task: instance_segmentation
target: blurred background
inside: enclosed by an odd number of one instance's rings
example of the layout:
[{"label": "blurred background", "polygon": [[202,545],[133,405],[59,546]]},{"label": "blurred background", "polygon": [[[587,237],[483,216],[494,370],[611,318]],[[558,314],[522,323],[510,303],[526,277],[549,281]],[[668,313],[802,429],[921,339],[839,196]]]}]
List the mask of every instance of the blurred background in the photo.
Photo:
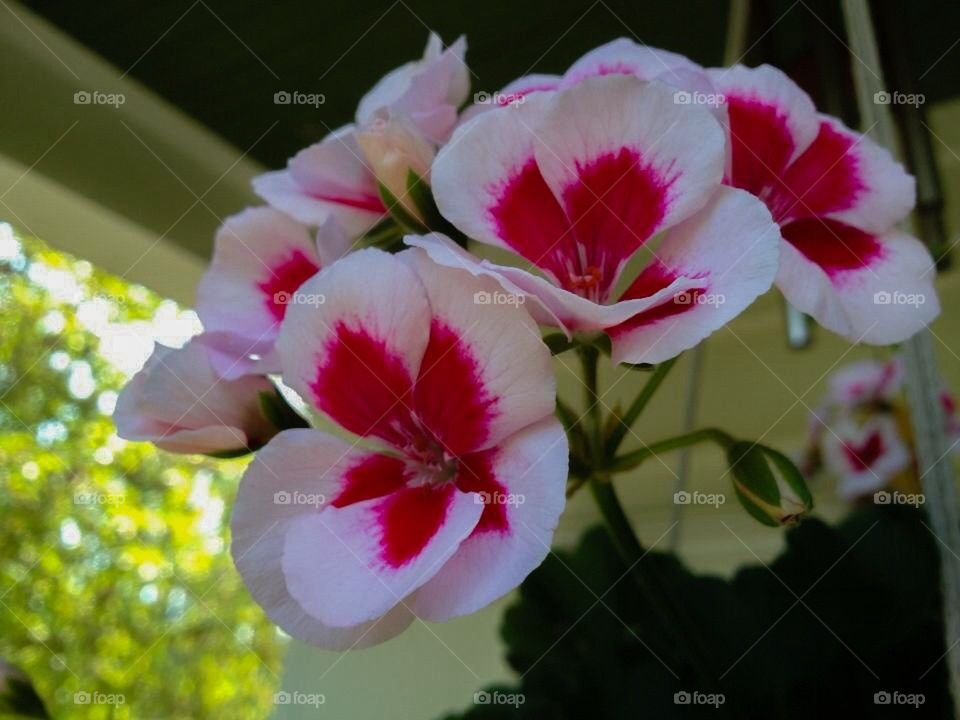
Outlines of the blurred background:
[{"label": "blurred background", "polygon": [[[385,72],[420,55],[431,30],[448,42],[465,33],[474,91],[493,90],[529,72],[558,73],[595,45],[623,36],[683,54],[706,66],[723,63],[730,6],[720,0],[563,0],[254,2],[250,0],[161,0],[151,3],[0,0],[0,254],[0,657],[25,671],[54,718],[94,718],[435,718],[471,704],[476,688],[514,678],[497,628],[511,596],[473,616],[442,625],[419,624],[383,647],[344,654],[319,652],[292,642],[269,623],[244,590],[227,552],[229,509],[244,463],[178,457],[117,439],[110,418],[117,392],[150,353],[152,340],[179,345],[200,328],[189,306],[222,218],[256,203],[248,181],[351,119],[358,100]],[[636,444],[677,434],[693,406],[699,425],[716,425],[798,456],[806,441],[809,418],[832,371],[857,359],[887,356],[814,329],[806,348],[789,347],[782,299],[770,293],[692,357],[683,358],[637,428]],[[960,304],[960,283],[949,262],[960,221],[960,4],[946,0],[882,1],[871,3],[890,88],[924,97],[914,109],[897,108],[904,154],[923,181],[921,214],[943,270],[938,284],[945,314],[931,327],[945,384],[960,388],[960,326],[951,310]],[[671,456],[621,481],[626,508],[646,544],[674,548],[692,569],[728,577],[741,565],[770,561],[782,548],[784,533],[757,525],[734,503],[679,508],[674,502],[680,468]],[[858,126],[848,44],[839,3],[826,0],[753,0],[739,62],[777,64],[814,96],[819,108]],[[725,464],[715,449],[691,452],[688,489],[732,495]],[[588,496],[572,500],[555,539],[569,548],[597,518]],[[616,369],[605,378],[610,408],[632,397],[645,379],[638,373]],[[814,486],[818,516],[834,522],[848,511],[828,477]],[[316,106],[275,104],[276,92],[322,94]],[[578,400],[577,384],[560,358],[561,392]],[[285,704],[278,692],[313,694],[324,702]],[[106,105],[84,102],[91,92],[113,97]],[[95,703],[96,694],[123,696],[123,703]],[[839,642],[824,629],[822,644]]]}]

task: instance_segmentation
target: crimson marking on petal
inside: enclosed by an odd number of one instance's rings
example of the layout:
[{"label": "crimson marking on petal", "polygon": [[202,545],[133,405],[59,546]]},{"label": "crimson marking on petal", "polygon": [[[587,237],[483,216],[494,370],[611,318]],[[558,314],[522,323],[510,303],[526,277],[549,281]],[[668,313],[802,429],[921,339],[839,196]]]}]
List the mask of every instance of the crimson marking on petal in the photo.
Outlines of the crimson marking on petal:
[{"label": "crimson marking on petal", "polygon": [[409,563],[419,555],[444,523],[456,490],[451,483],[439,488],[424,486],[403,489],[390,495],[376,506],[376,517],[381,529],[380,546],[380,557],[387,566],[397,569]]},{"label": "crimson marking on petal", "polygon": [[497,450],[466,455],[461,458],[455,485],[462,491],[479,493],[484,502],[484,508],[479,521],[470,536],[490,532],[505,534],[511,532],[506,501],[508,497],[507,488],[496,479],[493,468]]},{"label": "crimson marking on petal", "polygon": [[532,155],[501,185],[492,187],[489,194],[496,199],[488,211],[498,234],[512,249],[537,266],[559,279],[565,276],[566,259],[573,251],[575,245],[568,220],[542,175]]},{"label": "crimson marking on petal", "polygon": [[281,263],[271,269],[271,274],[269,278],[258,284],[258,289],[265,295],[264,300],[267,308],[277,322],[281,321],[285,314],[289,297],[305,282],[313,276],[320,269],[318,265],[300,250],[296,250]]},{"label": "crimson marking on petal", "polygon": [[463,340],[460,333],[435,317],[431,324],[430,338],[421,365],[421,371],[414,390],[414,405],[417,416],[423,425],[447,453],[457,455],[471,451],[480,446],[489,436],[491,422],[498,416],[497,398],[491,396],[483,381],[480,365],[472,350]]},{"label": "crimson marking on petal", "polygon": [[411,427],[410,405],[413,383],[401,357],[390,350],[384,341],[371,335],[363,328],[352,328],[339,321],[326,344],[326,357],[310,387],[319,408],[348,430],[360,436],[375,435],[397,445],[403,445]]},{"label": "crimson marking on petal", "polygon": [[821,122],[818,135],[814,142],[787,170],[782,181],[784,188],[771,203],[774,216],[779,220],[824,215],[852,208],[867,187],[860,175],[858,157],[852,152],[855,142],[853,138],[837,131],[830,123]]},{"label": "crimson marking on petal", "polygon": [[614,338],[620,334],[658,323],[693,310],[699,306],[699,297],[706,293],[706,288],[692,288],[680,293],[666,300],[660,304],[636,314],[627,320],[605,331]]},{"label": "crimson marking on petal", "polygon": [[837,281],[845,273],[866,268],[883,259],[885,254],[883,245],[875,236],[838,221],[821,218],[808,218],[789,223],[782,228],[783,238],[794,246],[808,259],[822,268],[833,281]]},{"label": "crimson marking on petal", "polygon": [[669,286],[679,275],[660,261],[656,259],[647,265],[622,295],[621,300],[644,298],[651,296]]},{"label": "crimson marking on petal", "polygon": [[645,162],[636,150],[624,146],[617,151],[604,153],[577,167],[577,179],[563,190],[564,207],[576,233],[576,252],[567,257],[566,289],[579,290],[575,285],[577,280],[591,275],[591,271],[598,273],[597,287],[593,295],[579,291],[584,295],[598,301],[606,299],[624,264],[655,232],[666,214],[668,190],[677,177],[662,174]]},{"label": "crimson marking on petal", "polygon": [[848,442],[843,442],[843,451],[851,465],[858,473],[870,469],[886,451],[884,440],[879,431],[874,431],[860,444]]},{"label": "crimson marking on petal", "polygon": [[364,195],[355,197],[317,193],[308,193],[313,199],[380,214],[385,214],[387,209],[380,198],[374,195]]},{"label": "crimson marking on petal", "polygon": [[794,151],[795,145],[787,123],[787,114],[777,106],[749,96],[727,95],[727,101],[731,138],[732,158],[730,184],[762,197],[764,190],[776,186]]},{"label": "crimson marking on petal", "polygon": [[344,473],[342,489],[331,504],[335,507],[341,507],[387,495],[405,487],[407,464],[401,459],[385,455],[375,454],[364,458]]}]

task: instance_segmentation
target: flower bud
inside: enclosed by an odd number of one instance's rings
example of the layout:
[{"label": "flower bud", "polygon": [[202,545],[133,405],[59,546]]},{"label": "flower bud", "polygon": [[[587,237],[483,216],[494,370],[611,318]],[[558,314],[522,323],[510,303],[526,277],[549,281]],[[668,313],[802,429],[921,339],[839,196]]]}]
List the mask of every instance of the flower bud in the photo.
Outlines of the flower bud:
[{"label": "flower bud", "polygon": [[771,526],[792,525],[813,508],[813,500],[801,473],[787,457],[775,450],[758,444],[745,441],[735,443],[728,449],[728,458],[734,478],[733,484],[737,496],[747,512],[762,523]]},{"label": "flower bud", "polygon": [[418,220],[423,221],[422,213],[408,192],[407,181],[411,169],[418,176],[426,179],[435,155],[435,148],[418,130],[413,124],[402,117],[393,117],[388,119],[378,118],[358,132],[356,138],[368,164],[379,182],[393,195],[408,214]]}]

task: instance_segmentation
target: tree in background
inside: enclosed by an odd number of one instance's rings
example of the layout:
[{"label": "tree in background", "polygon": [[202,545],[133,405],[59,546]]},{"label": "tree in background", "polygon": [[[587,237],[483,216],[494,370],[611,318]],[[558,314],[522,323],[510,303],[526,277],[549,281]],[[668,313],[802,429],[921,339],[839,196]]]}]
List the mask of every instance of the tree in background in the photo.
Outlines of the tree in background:
[{"label": "tree in background", "polygon": [[116,437],[111,415],[118,391],[150,350],[150,336],[172,340],[189,334],[196,320],[193,314],[143,288],[107,274],[0,224],[0,518],[0,656],[22,668],[30,677],[54,718],[193,717],[263,718],[268,714],[281,663],[282,639],[246,593],[228,555],[226,519],[243,463],[163,454],[147,443],[128,443]]}]

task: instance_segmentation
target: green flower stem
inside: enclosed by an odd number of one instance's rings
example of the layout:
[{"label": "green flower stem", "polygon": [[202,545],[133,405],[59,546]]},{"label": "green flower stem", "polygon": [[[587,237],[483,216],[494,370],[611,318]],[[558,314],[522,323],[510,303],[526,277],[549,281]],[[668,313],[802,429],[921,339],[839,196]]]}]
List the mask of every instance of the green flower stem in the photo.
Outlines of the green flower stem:
[{"label": "green flower stem", "polygon": [[718,692],[719,685],[708,661],[699,627],[684,611],[683,598],[677,598],[669,586],[669,582],[660,573],[655,562],[643,562],[646,553],[629,520],[611,482],[606,460],[622,439],[627,427],[634,422],[655,392],[672,365],[672,361],[661,364],[632,404],[618,429],[624,428],[622,433],[611,433],[609,440],[604,444],[601,410],[599,399],[597,363],[599,352],[596,347],[580,347],[579,351],[583,365],[588,432],[592,470],[589,482],[593,496],[604,520],[609,534],[629,572],[663,627],[672,634],[674,647],[685,649],[686,659],[705,692]]},{"label": "green flower stem", "polygon": [[628,432],[647,405],[675,363],[676,357],[659,364],[641,391],[611,433],[607,440],[604,452],[607,457],[613,457]]},{"label": "green flower stem", "polygon": [[634,451],[613,459],[605,468],[609,473],[616,473],[628,471],[633,469],[649,458],[673,450],[705,442],[714,442],[724,448],[728,447],[733,444],[734,440],[732,436],[716,428],[705,428],[650,444]]}]

